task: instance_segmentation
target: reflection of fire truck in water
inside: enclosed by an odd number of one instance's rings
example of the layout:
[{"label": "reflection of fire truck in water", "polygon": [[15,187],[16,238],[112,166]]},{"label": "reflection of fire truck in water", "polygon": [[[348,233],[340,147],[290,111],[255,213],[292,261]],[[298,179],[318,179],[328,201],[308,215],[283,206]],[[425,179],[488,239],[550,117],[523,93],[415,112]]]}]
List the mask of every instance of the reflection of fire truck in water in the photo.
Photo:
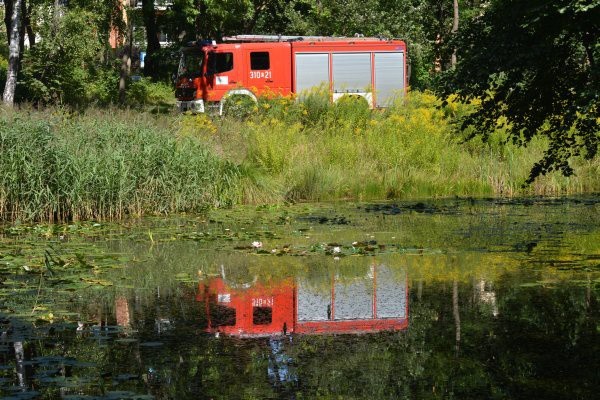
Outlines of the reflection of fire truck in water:
[{"label": "reflection of fire truck in water", "polygon": [[218,106],[221,114],[227,101],[233,96],[244,96],[256,102],[257,97],[266,93],[286,96],[292,93],[300,94],[307,90],[322,87],[331,92],[331,100],[336,101],[346,95],[364,98],[371,107],[385,107],[398,95],[402,95],[406,87],[406,46],[403,41],[374,38],[344,38],[309,36],[300,37],[294,36],[240,35],[224,38],[224,43],[217,44],[212,41],[193,42],[183,49],[176,84],[177,107],[182,111],[204,112],[209,103]]},{"label": "reflection of fire truck in water", "polygon": [[311,286],[306,280],[287,280],[271,285],[256,284],[239,287],[227,284],[222,277],[212,278],[204,282],[200,282],[197,300],[205,304],[208,323],[207,331],[245,337],[269,336],[289,333],[308,334],[343,333],[366,333],[387,330],[400,330],[406,328],[408,324],[407,284],[405,274],[400,281],[391,268],[382,265],[372,267],[370,273],[365,278],[342,281],[332,276],[330,283],[324,287]]}]

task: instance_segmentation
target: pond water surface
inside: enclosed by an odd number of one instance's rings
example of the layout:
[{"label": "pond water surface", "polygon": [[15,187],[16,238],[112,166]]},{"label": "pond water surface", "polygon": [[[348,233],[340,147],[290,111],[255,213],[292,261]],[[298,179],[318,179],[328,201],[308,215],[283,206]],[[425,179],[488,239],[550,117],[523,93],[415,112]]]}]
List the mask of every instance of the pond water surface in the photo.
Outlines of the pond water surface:
[{"label": "pond water surface", "polygon": [[391,399],[403,398],[460,399],[593,399],[600,393],[600,197],[502,200],[447,200],[418,202],[307,204],[225,210],[202,216],[157,217],[111,224],[94,222],[68,225],[3,226],[0,235],[0,394],[3,398],[128,399]]}]

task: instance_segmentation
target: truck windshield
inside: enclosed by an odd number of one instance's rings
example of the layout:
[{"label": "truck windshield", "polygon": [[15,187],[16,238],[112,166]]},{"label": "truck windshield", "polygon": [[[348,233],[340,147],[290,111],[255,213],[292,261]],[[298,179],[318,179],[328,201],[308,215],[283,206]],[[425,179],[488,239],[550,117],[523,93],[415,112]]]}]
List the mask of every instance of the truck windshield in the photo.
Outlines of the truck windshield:
[{"label": "truck windshield", "polygon": [[180,63],[179,65],[178,76],[200,76],[202,73],[202,66],[204,59],[204,53],[197,51],[193,52],[189,51],[185,52],[184,50],[181,55]]}]

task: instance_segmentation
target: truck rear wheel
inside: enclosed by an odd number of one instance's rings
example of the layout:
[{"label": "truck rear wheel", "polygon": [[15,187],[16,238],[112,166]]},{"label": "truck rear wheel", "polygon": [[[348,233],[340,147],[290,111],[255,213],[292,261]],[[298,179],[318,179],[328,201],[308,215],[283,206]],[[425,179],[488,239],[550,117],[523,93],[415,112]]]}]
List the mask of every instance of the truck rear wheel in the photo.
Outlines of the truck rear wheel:
[{"label": "truck rear wheel", "polygon": [[345,107],[371,108],[369,102],[364,96],[360,95],[350,94],[346,94],[337,99],[336,103],[338,106]]}]

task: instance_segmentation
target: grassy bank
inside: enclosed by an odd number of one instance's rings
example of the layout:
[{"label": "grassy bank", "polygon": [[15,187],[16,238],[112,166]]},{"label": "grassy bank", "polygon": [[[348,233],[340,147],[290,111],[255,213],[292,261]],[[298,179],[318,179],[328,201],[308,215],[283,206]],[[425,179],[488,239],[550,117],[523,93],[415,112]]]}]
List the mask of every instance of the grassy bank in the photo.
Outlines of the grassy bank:
[{"label": "grassy bank", "polygon": [[524,149],[505,143],[503,131],[494,132],[486,143],[479,139],[464,143],[464,136],[453,131],[451,123],[453,117],[465,112],[470,106],[451,103],[446,108],[438,108],[438,100],[432,95],[413,93],[406,101],[384,111],[370,111],[359,102],[349,101],[332,105],[318,92],[300,103],[288,98],[264,99],[247,109],[247,116],[218,117],[171,114],[156,116],[147,113],[115,110],[70,114],[60,110],[3,112],[0,117],[0,219],[13,221],[121,218],[127,215],[159,214],[200,211],[206,208],[235,204],[348,199],[363,200],[457,196],[507,196],[536,194],[557,195],[600,191],[600,160],[575,161],[577,176],[566,178],[556,174],[542,177],[529,187],[522,187],[532,165],[541,157],[545,143],[538,139]]},{"label": "grassy bank", "polygon": [[303,104],[288,99],[264,99],[252,110],[249,119],[210,119],[205,116],[187,116],[180,119],[179,131],[200,137],[208,142],[226,158],[241,164],[243,170],[252,172],[244,175],[243,193],[245,202],[279,201],[283,199],[298,200],[328,200],[349,198],[362,200],[416,197],[550,195],[596,192],[600,190],[600,160],[586,161],[574,160],[577,176],[566,178],[557,173],[542,177],[529,187],[523,187],[532,165],[540,159],[545,148],[545,140],[537,138],[524,149],[505,142],[505,133],[500,130],[491,134],[485,143],[479,138],[465,143],[466,133],[456,133],[451,122],[474,106],[452,103],[442,109],[438,99],[431,95],[412,92],[408,99],[384,111],[369,111],[363,103],[351,101],[330,105],[322,95],[314,93]]}]

